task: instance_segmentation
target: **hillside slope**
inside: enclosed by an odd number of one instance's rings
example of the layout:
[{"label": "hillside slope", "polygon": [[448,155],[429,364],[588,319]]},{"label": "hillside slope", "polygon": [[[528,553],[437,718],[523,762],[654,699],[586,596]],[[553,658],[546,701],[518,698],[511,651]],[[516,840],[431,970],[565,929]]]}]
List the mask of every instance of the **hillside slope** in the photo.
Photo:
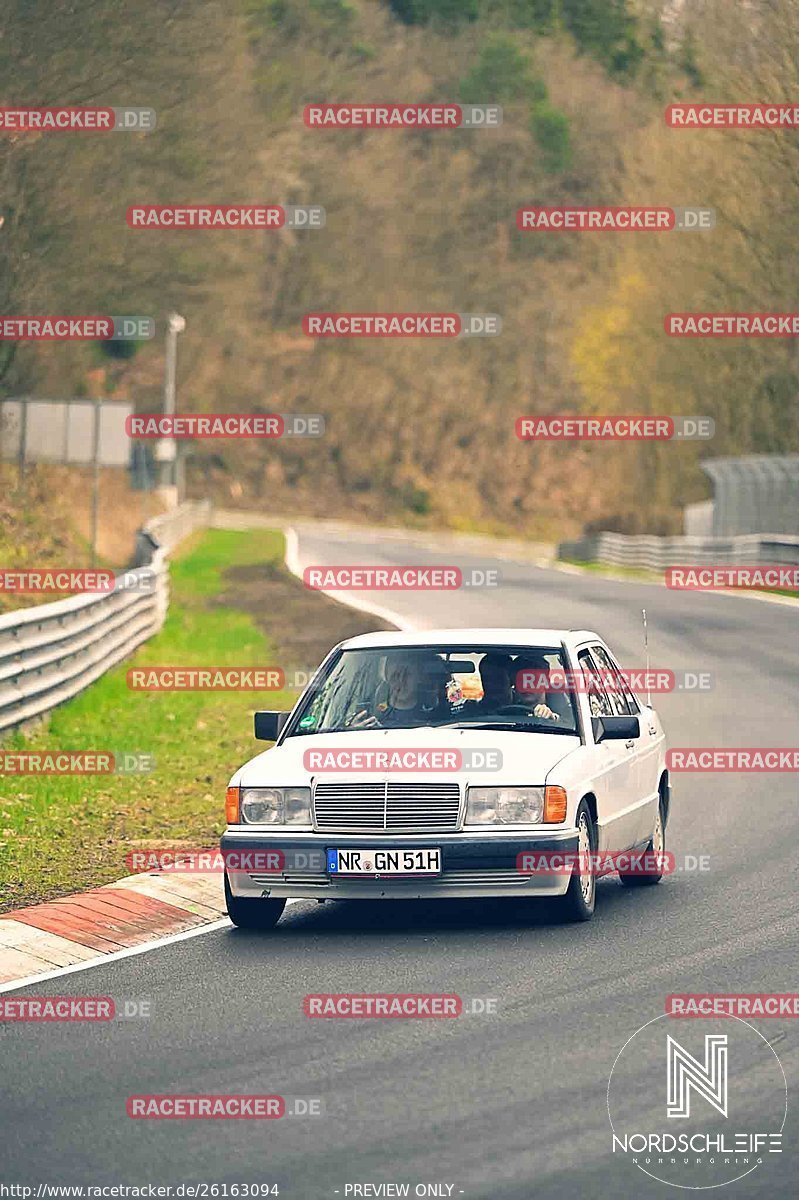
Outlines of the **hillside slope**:
[{"label": "hillside slope", "polygon": [[[195,446],[188,476],[192,490],[249,506],[557,536],[588,526],[665,531],[678,529],[680,506],[705,494],[699,454],[799,450],[794,342],[672,341],[663,334],[663,316],[671,310],[773,310],[793,307],[792,257],[799,151],[789,132],[679,132],[665,127],[662,110],[674,98],[784,99],[797,89],[799,14],[788,2],[739,7],[701,0],[667,7],[614,0],[361,0],[142,1],[132,9],[110,0],[78,5],[42,0],[9,0],[0,41],[0,104],[135,104],[158,109],[154,133],[6,135],[0,174],[0,302],[5,313],[80,312],[163,314],[176,307],[189,323],[180,341],[179,403],[188,410],[323,412],[328,422],[324,439],[274,444],[215,442]],[[141,411],[159,408],[163,349],[160,336],[127,358],[116,345],[0,343],[1,392],[130,397]],[[513,432],[517,415],[559,412],[709,414],[718,422],[715,442],[676,446],[521,444]],[[500,130],[423,132],[311,130],[301,114],[310,100],[493,101],[505,109]],[[310,310],[498,312],[505,322],[502,336],[454,342],[303,340],[301,316]],[[718,226],[710,233],[519,234],[514,213],[522,203],[702,205],[717,208]],[[313,232],[156,232],[126,228],[129,203],[317,202],[327,208],[327,228]]]}]

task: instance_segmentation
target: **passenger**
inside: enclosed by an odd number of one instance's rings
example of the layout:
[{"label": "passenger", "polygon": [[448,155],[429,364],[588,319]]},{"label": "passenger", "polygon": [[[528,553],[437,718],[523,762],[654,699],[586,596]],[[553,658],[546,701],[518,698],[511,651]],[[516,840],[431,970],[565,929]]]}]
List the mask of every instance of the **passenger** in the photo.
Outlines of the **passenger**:
[{"label": "passenger", "polygon": [[451,714],[449,695],[452,684],[452,676],[444,661],[436,655],[429,660],[425,659],[421,665],[419,696],[421,709],[434,719],[443,719]]},{"label": "passenger", "polygon": [[488,652],[483,655],[478,667],[483,691],[483,697],[469,704],[470,713],[495,713],[503,706],[513,703],[512,674],[513,659],[511,655],[503,652]]}]

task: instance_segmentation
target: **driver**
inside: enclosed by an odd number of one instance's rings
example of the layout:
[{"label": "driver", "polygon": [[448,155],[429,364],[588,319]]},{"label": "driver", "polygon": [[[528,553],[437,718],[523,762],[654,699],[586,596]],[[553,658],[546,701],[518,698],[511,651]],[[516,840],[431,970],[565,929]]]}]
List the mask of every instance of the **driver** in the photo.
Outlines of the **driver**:
[{"label": "driver", "polygon": [[533,676],[548,675],[551,669],[546,659],[542,656],[519,656],[513,664],[515,701],[530,709],[535,717],[559,721],[561,717],[546,703],[547,697],[544,687],[533,689],[528,684],[535,686],[538,681],[534,678],[526,681],[523,676],[528,673]]},{"label": "driver", "polygon": [[411,653],[394,653],[387,657],[384,670],[386,697],[375,702],[373,714],[366,709],[356,712],[348,724],[350,728],[377,728],[406,727],[419,724],[427,724],[448,714],[450,710],[445,698],[448,675],[445,665],[437,656],[429,657]]}]

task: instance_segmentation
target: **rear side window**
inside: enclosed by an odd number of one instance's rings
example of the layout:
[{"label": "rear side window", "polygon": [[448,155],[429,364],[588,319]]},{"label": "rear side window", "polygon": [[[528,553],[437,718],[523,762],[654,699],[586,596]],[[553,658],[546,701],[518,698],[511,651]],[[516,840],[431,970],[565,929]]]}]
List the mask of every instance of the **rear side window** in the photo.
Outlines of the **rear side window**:
[{"label": "rear side window", "polygon": [[604,686],[597,666],[588,650],[582,650],[578,656],[578,664],[584,676],[590,711],[592,717],[612,716],[616,715]]},{"label": "rear side window", "polygon": [[606,673],[611,699],[619,706],[619,715],[638,715],[639,708],[623,675],[618,665],[609,653],[602,647],[597,645],[592,647],[592,651],[602,671]]},{"label": "rear side window", "polygon": [[611,715],[625,715],[627,711],[626,701],[620,690],[617,669],[611,665],[602,647],[594,644],[591,648],[592,656],[597,664],[601,677],[602,684],[611,704],[612,711]]}]

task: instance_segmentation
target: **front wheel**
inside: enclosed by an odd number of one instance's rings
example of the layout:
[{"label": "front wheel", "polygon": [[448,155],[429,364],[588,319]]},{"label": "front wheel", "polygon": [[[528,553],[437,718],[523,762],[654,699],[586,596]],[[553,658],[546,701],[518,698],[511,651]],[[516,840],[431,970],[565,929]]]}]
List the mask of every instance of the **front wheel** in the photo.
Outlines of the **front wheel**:
[{"label": "front wheel", "polygon": [[225,901],[228,915],[233,924],[240,928],[265,930],[274,928],[282,915],[286,903],[286,899],[251,899],[234,897],[231,891],[227,874],[225,874],[224,883]]},{"label": "front wheel", "polygon": [[[619,872],[620,881],[624,886],[631,887],[653,886],[659,883],[663,876],[663,857],[665,850],[665,826],[663,818],[663,803],[659,801],[653,835],[648,844],[644,853],[647,856],[654,856],[658,865],[657,870],[651,873],[635,872],[625,873]],[[646,865],[651,866],[651,862]]]},{"label": "front wheel", "polygon": [[572,921],[588,921],[593,917],[596,897],[596,876],[593,859],[597,843],[596,829],[588,806],[585,801],[581,801],[577,811],[576,822],[578,837],[578,863],[572,874],[567,892],[560,902],[565,916]]}]

